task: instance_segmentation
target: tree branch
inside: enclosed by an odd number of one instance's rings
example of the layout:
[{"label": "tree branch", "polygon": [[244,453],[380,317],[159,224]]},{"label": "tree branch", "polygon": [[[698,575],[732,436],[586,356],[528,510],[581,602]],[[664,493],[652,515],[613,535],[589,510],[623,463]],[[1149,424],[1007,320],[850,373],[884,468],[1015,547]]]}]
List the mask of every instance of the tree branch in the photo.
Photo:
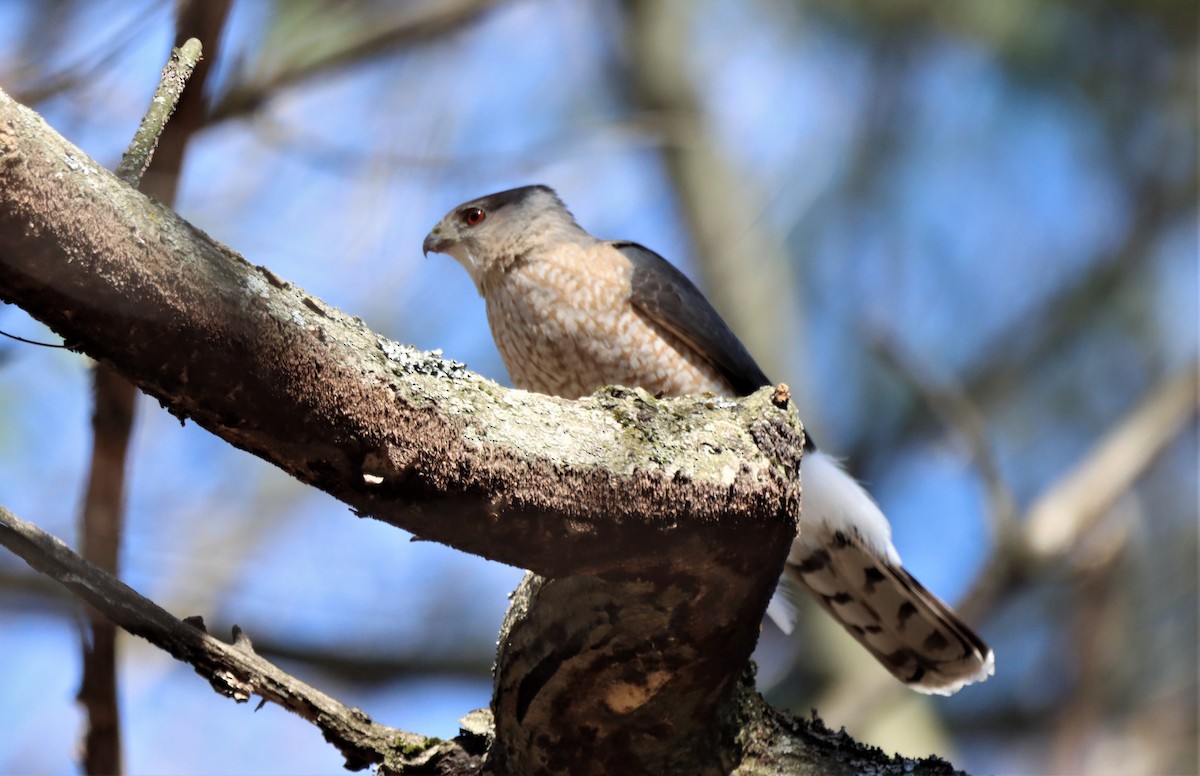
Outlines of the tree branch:
[{"label": "tree branch", "polygon": [[318,726],[324,735],[346,757],[346,767],[355,770],[391,759],[394,766],[414,764],[402,760],[421,752],[420,763],[428,763],[432,757],[444,757],[459,746],[377,724],[360,710],[348,707],[291,676],[259,657],[244,633],[234,625],[234,644],[227,644],[207,634],[199,621],[183,622],[98,567],[83,559],[59,540],[0,507],[0,543],[42,573],[48,575],[124,629],[143,638],[177,658],[190,664],[221,694],[244,704],[253,693],[281,706]]},{"label": "tree branch", "polygon": [[401,51],[402,47],[444,35],[468,24],[497,4],[500,0],[441,0],[422,4],[397,4],[380,6],[382,13],[359,20],[355,17],[346,18],[336,6],[325,12],[326,17],[306,26],[311,40],[289,40],[273,49],[284,52],[283,62],[259,63],[236,74],[229,89],[213,107],[212,118],[213,123],[254,112],[267,100],[289,87],[313,77],[338,71],[371,58]]},{"label": "tree branch", "polygon": [[576,403],[501,388],[451,363],[387,341],[351,318],[245,260],[114,178],[44,125],[40,118],[0,94],[0,296],[18,303],[82,351],[112,365],[171,410],[368,514],[430,539],[549,576],[610,570],[656,555],[643,540],[675,531],[681,521],[710,543],[751,524],[792,532],[798,495],[788,446],[772,459],[762,449],[776,439],[797,436],[793,413],[773,407],[767,390],[740,403],[702,397],[662,402],[643,393],[616,390]]},{"label": "tree branch", "polygon": [[1080,463],[1039,497],[1029,510],[1026,527],[1028,548],[1040,562],[1062,556],[1072,549],[1134,484],[1164,450],[1195,418],[1200,407],[1200,364],[1193,363],[1188,368],[1166,380],[1160,385],[1100,440]]},{"label": "tree branch", "polygon": [[117,177],[136,188],[151,160],[169,118],[174,111],[193,71],[201,59],[201,41],[191,37],[180,47],[174,49],[168,62],[164,67],[159,83],[149,108],[140,125],[116,172]]}]

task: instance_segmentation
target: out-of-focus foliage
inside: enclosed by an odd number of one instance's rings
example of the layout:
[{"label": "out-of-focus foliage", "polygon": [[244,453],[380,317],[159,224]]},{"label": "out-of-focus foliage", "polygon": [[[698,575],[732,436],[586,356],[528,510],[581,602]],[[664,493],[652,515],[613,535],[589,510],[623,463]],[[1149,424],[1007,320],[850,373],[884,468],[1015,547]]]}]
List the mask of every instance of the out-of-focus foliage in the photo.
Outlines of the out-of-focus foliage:
[{"label": "out-of-focus foliage", "polygon": [[[973,621],[997,651],[997,677],[948,700],[916,697],[885,682],[867,657],[811,611],[794,642],[765,626],[759,677],[775,700],[891,750],[941,753],[974,773],[1185,773],[1197,768],[1197,433],[1194,409],[1157,439],[1158,455],[1057,553],[1029,559],[1025,523],[1118,426],[1197,360],[1197,10],[1191,2],[999,0],[737,0],[362,2],[236,0],[210,90],[215,118],[190,146],[177,208],[186,219],[398,340],[442,351],[499,380],[506,379],[470,281],[447,257],[421,258],[421,238],[449,207],[476,195],[531,181],[553,184],[592,233],[646,243],[697,277],[775,378],[791,383],[813,432],[867,481],[890,516],[909,569],[949,601],[969,597]],[[487,703],[494,636],[517,572],[420,542],[348,511],[144,402],[134,442],[124,578],[178,614],[203,614],[215,631],[235,621],[297,673],[385,722],[429,734],[453,734],[459,715]],[[110,168],[132,135],[173,37],[172,3],[89,0],[12,0],[0,6],[0,85]],[[122,688],[129,772],[338,772],[341,764],[316,731],[272,707],[255,715],[216,696],[186,668],[128,639]],[[10,556],[0,557],[0,772],[70,772],[77,729],[74,606]],[[70,539],[87,449],[87,363],[69,353],[0,344],[0,504]],[[52,336],[12,308],[0,310],[0,329],[51,340]]]}]

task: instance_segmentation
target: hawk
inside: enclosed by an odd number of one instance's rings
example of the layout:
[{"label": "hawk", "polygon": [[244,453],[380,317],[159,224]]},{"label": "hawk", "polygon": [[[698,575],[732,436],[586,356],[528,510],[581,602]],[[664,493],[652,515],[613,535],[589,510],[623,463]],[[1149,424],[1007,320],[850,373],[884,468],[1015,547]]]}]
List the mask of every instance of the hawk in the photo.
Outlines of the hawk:
[{"label": "hawk", "polygon": [[[494,340],[516,388],[576,399],[606,385],[623,385],[670,397],[701,392],[742,397],[771,383],[741,342],[692,282],[664,258],[635,242],[600,240],[581,228],[551,187],[532,185],[491,194],[454,207],[424,239],[423,251],[449,254],[466,269],[483,299]],[[831,458],[808,440],[802,463],[803,495],[799,527],[768,615],[790,634],[794,617],[789,596],[796,587],[805,590],[896,677],[916,691],[948,695],[995,672],[993,652],[954,612],[906,571],[891,540],[890,525],[870,495]]]}]

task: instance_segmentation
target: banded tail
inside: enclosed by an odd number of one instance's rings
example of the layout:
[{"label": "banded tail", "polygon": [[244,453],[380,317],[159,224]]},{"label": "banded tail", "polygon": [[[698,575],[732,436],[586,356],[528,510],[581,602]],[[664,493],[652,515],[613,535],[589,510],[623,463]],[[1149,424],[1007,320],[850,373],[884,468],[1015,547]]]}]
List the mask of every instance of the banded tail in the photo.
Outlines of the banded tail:
[{"label": "banded tail", "polygon": [[767,612],[785,632],[790,632],[794,617],[785,601],[793,588],[800,585],[899,680],[918,692],[949,695],[969,684],[983,680],[994,674],[994,656],[990,648],[951,609],[904,570],[890,537],[890,525],[866,492],[829,457],[816,450],[806,456],[802,465],[803,489],[800,532],[791,549],[778,594]]}]

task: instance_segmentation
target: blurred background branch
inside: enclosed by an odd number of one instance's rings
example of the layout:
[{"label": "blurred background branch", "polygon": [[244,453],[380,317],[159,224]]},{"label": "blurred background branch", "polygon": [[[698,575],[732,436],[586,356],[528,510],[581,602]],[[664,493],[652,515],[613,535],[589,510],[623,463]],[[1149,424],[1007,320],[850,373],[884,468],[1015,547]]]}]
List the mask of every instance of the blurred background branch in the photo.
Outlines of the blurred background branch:
[{"label": "blurred background branch", "polygon": [[267,100],[300,83],[393,54],[398,50],[444,36],[474,21],[500,0],[447,0],[400,3],[366,3],[356,12],[351,12],[342,5],[321,0],[294,1],[276,5],[272,26],[255,62],[242,68],[212,109],[212,121],[220,121],[253,113]]}]

